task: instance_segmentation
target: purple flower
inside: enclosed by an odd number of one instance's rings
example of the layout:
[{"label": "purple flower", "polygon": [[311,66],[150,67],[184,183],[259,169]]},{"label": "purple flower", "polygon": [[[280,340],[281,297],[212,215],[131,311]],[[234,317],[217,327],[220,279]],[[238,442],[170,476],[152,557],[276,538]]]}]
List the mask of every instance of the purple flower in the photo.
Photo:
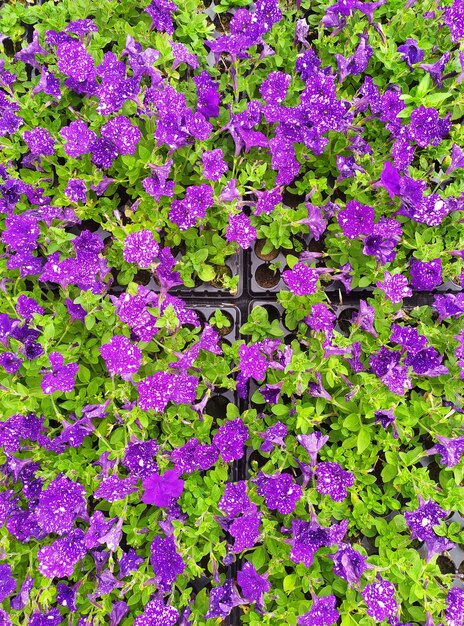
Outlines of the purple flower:
[{"label": "purple flower", "polygon": [[430,74],[430,75],[439,88],[443,87],[442,86],[442,75],[444,71],[445,67],[449,61],[451,57],[451,53],[447,50],[441,57],[438,61],[432,64],[420,63],[419,67]]},{"label": "purple flower", "polygon": [[109,502],[114,502],[125,498],[131,493],[132,493],[138,490],[134,485],[134,479],[130,477],[121,480],[117,475],[113,475],[104,479],[100,484],[98,488],[93,494],[94,498],[102,498]]},{"label": "purple flower", "polygon": [[455,587],[448,590],[447,601],[447,607],[445,611],[445,614],[447,626],[463,626],[464,622],[464,590],[460,588]]},{"label": "purple flower", "polygon": [[279,104],[284,101],[287,95],[287,91],[291,81],[291,75],[278,71],[273,71],[268,74],[266,79],[264,80],[259,89],[262,98],[269,104]]},{"label": "purple flower", "polygon": [[[460,39],[464,38],[464,0],[454,0],[452,6],[444,9],[444,23],[449,27],[452,41],[456,42]],[[454,626],[450,624],[447,626]]]},{"label": "purple flower", "polygon": [[401,395],[405,393],[406,389],[412,388],[412,382],[408,376],[408,369],[405,365],[400,365],[401,353],[390,350],[383,345],[378,352],[370,357],[370,363],[373,373],[380,378],[385,385],[394,393]]},{"label": "purple flower", "polygon": [[251,502],[247,494],[247,482],[243,480],[236,483],[227,483],[224,489],[224,493],[218,504],[219,508],[223,510],[229,517],[234,517],[239,514],[244,513],[251,507]]},{"label": "purple flower", "polygon": [[242,249],[248,249],[257,238],[257,231],[251,224],[249,217],[243,213],[236,215],[229,215],[228,225],[226,231],[226,239],[229,241],[236,241],[240,245]]},{"label": "purple flower", "polygon": [[74,388],[75,380],[79,367],[78,363],[71,363],[67,365],[64,365],[64,357],[58,352],[51,352],[49,358],[52,368],[52,372],[44,375],[41,384],[42,391],[48,395],[60,391],[64,393],[71,392]]},{"label": "purple flower", "polygon": [[175,468],[180,474],[185,473],[191,473],[197,470],[207,470],[215,464],[219,455],[217,448],[213,445],[200,445],[197,438],[191,438],[185,445],[172,451],[171,454],[171,459],[175,464]]},{"label": "purple flower", "polygon": [[107,368],[111,375],[120,374],[124,380],[128,380],[132,375],[137,373],[140,367],[142,359],[142,352],[136,345],[132,344],[128,338],[124,336],[113,336],[108,344],[101,345],[100,353],[104,360]]},{"label": "purple flower", "polygon": [[81,201],[85,204],[87,200],[87,191],[86,186],[84,181],[80,179],[69,179],[66,187],[64,191],[65,195],[73,202],[77,202]]},{"label": "purple flower", "polygon": [[[144,608],[144,612],[135,618],[134,622],[134,626],[174,626],[179,618],[179,612],[174,607],[165,605],[162,599],[155,599],[148,602]],[[158,4],[166,0],[153,0],[151,7],[155,2]]]},{"label": "purple flower", "polygon": [[257,380],[262,380],[265,376],[267,370],[268,364],[266,359],[260,350],[260,344],[246,345],[242,344],[239,349],[239,368],[244,377],[249,378],[253,378]]},{"label": "purple flower", "polygon": [[234,607],[243,603],[243,601],[238,594],[231,579],[226,579],[224,585],[211,589],[210,598],[209,609],[205,617],[207,619],[218,617],[224,618],[228,616]]},{"label": "purple flower", "polygon": [[92,154],[92,163],[101,169],[106,169],[112,166],[114,159],[116,159],[118,155],[118,151],[115,145],[111,142],[103,138],[95,138],[90,145],[90,150]]},{"label": "purple flower", "polygon": [[178,575],[182,574],[185,568],[185,563],[177,551],[174,536],[164,537],[156,536],[153,541],[150,548],[151,555],[150,558],[150,563],[155,574],[156,583],[161,590],[167,592],[175,581]]},{"label": "purple flower", "polygon": [[123,256],[126,261],[131,263],[135,263],[142,268],[148,268],[157,256],[159,252],[159,244],[154,240],[151,230],[141,230],[127,236],[124,242],[124,247]]},{"label": "purple flower", "polygon": [[19,594],[14,597],[10,601],[11,608],[18,611],[23,609],[27,604],[29,600],[30,593],[34,585],[34,579],[30,576],[26,576],[22,585],[21,586]]},{"label": "purple flower", "polygon": [[285,446],[284,437],[286,437],[288,432],[287,426],[283,422],[278,421],[274,425],[270,427],[264,432],[258,434],[264,440],[260,448],[261,451],[266,452],[272,452],[274,446]]},{"label": "purple flower", "polygon": [[366,557],[355,550],[348,544],[344,543],[340,543],[337,552],[334,554],[328,556],[334,561],[334,573],[348,582],[349,586],[356,585],[360,582],[361,577],[366,568],[367,557]]},{"label": "purple flower", "polygon": [[83,45],[77,41],[68,41],[58,45],[56,52],[58,65],[59,70],[79,83],[85,81],[88,77],[93,75],[94,69],[94,60],[88,53]]},{"label": "purple flower", "polygon": [[59,476],[51,482],[47,488],[39,494],[39,502],[35,512],[38,523],[41,528],[49,533],[55,533],[61,535],[68,533],[72,530],[75,519],[86,515],[86,508],[85,489],[78,483],[72,481],[65,476]]},{"label": "purple flower", "polygon": [[239,553],[246,549],[254,546],[260,537],[260,532],[261,514],[252,508],[243,515],[233,520],[233,521],[229,528],[229,532],[235,541],[231,552]]},{"label": "purple flower", "polygon": [[220,101],[219,90],[219,85],[211,77],[207,71],[203,71],[201,74],[193,77],[193,81],[196,86],[198,96],[197,111],[203,115],[206,119],[219,116],[219,105]]},{"label": "purple flower", "polygon": [[22,359],[13,353],[9,352],[4,353],[0,354],[0,366],[8,373],[13,375],[19,370],[22,364]]},{"label": "purple flower", "polygon": [[4,599],[14,593],[16,589],[16,581],[12,575],[12,571],[10,565],[6,564],[0,564],[0,602],[3,602]]},{"label": "purple flower", "polygon": [[346,533],[348,525],[347,520],[342,521],[339,525],[334,525],[330,528],[324,528],[319,525],[316,515],[312,513],[310,523],[297,518],[292,521],[292,531],[293,539],[289,542],[292,546],[290,556],[291,560],[296,563],[302,562],[308,569],[312,565],[315,553],[323,546],[329,547],[339,543]]},{"label": "purple flower", "polygon": [[411,139],[415,140],[418,146],[424,148],[430,145],[436,146],[441,142],[442,138],[448,134],[451,128],[450,113],[445,118],[439,119],[439,112],[435,109],[421,106],[411,112],[411,120],[409,126],[409,135]]},{"label": "purple flower", "polygon": [[397,603],[394,596],[395,592],[395,588],[392,583],[378,576],[380,581],[367,585],[361,593],[361,594],[367,605],[367,612],[369,616],[380,622],[389,617],[393,617],[397,614],[398,608]]},{"label": "purple flower", "polygon": [[266,505],[269,509],[277,509],[278,512],[284,515],[294,512],[297,502],[302,498],[302,490],[300,486],[294,482],[291,476],[286,473],[280,474],[276,474],[269,476],[261,472],[254,481],[258,484],[257,494],[265,497]]},{"label": "purple flower", "polygon": [[415,511],[406,511],[404,514],[406,521],[411,530],[411,537],[424,541],[428,538],[433,538],[435,534],[434,530],[434,526],[438,525],[440,520],[447,516],[447,512],[442,509],[437,503],[432,500],[426,502],[420,501],[419,506]]},{"label": "purple flower", "polygon": [[101,136],[115,145],[120,155],[131,155],[135,154],[137,146],[141,137],[141,133],[138,127],[131,124],[130,120],[126,117],[122,115],[114,118],[107,122],[101,129]]},{"label": "purple flower", "polygon": [[223,461],[227,463],[242,458],[244,453],[244,447],[249,435],[248,429],[240,418],[227,421],[224,425],[220,427],[218,431],[213,437],[213,443],[219,451],[222,457]]},{"label": "purple flower", "polygon": [[428,454],[439,454],[441,457],[440,464],[450,468],[456,466],[460,461],[463,454],[464,456],[464,436],[453,439],[437,435],[436,437],[439,442],[435,444],[432,448],[427,451]]},{"label": "purple flower", "polygon": [[129,548],[128,552],[123,554],[123,555],[119,560],[119,577],[124,578],[128,576],[132,571],[137,571],[139,567],[144,561],[143,557],[138,556],[136,552],[133,548]]},{"label": "purple flower", "polygon": [[183,44],[170,41],[172,51],[174,58],[172,69],[176,69],[181,63],[185,63],[194,69],[196,69],[199,67],[199,63],[197,57],[186,48]]},{"label": "purple flower", "polygon": [[352,473],[345,470],[337,463],[329,462],[322,462],[317,465],[315,472],[317,479],[317,491],[322,494],[328,495],[336,502],[341,502],[347,495],[346,487],[352,487],[355,481],[355,477]]},{"label": "purple flower", "polygon": [[385,270],[383,279],[383,283],[379,281],[375,285],[384,292],[386,297],[394,304],[401,302],[403,298],[412,297],[412,290],[408,284],[408,279],[404,276],[400,274],[392,274]]},{"label": "purple flower", "polygon": [[158,467],[155,460],[152,459],[158,451],[157,441],[155,439],[144,441],[133,440],[128,444],[122,464],[129,470],[132,477],[139,478],[137,477],[145,478],[158,471]]},{"label": "purple flower", "polygon": [[261,576],[250,562],[246,561],[237,574],[237,582],[241,589],[244,597],[250,602],[255,602],[258,609],[263,608],[264,604],[263,594],[268,592],[271,588],[271,584],[267,581],[267,575]]},{"label": "purple flower", "polygon": [[328,440],[330,438],[326,435],[323,435],[319,432],[316,431],[307,435],[297,435],[297,440],[300,444],[307,452],[310,458],[311,465],[314,467],[317,462],[317,456],[319,452]]},{"label": "purple flower", "polygon": [[309,267],[303,263],[299,262],[292,268],[294,269],[284,271],[282,275],[291,292],[298,296],[312,295],[317,291],[318,271]]},{"label": "purple flower", "polygon": [[424,55],[424,51],[418,47],[418,43],[417,40],[409,38],[404,44],[400,45],[397,49],[400,54],[401,52],[402,59],[407,64],[411,71],[413,71],[413,65],[422,61]]},{"label": "purple flower", "polygon": [[415,260],[411,263],[410,273],[411,275],[411,284],[413,288],[422,291],[432,290],[436,287],[442,284],[443,280],[442,275],[442,262],[440,257],[429,262],[423,262]]},{"label": "purple flower", "polygon": [[175,470],[166,470],[163,475],[158,474],[154,474],[143,481],[144,493],[142,499],[143,503],[163,507],[169,506],[173,500],[177,500],[182,493],[184,485],[184,481],[180,479],[179,473]]},{"label": "purple flower", "polygon": [[191,404],[195,401],[196,395],[196,390],[199,382],[197,378],[193,376],[171,374],[161,371],[139,382],[138,386],[139,396],[139,405],[142,410],[146,411],[152,409],[159,412],[163,412],[168,403],[171,401],[177,404]]},{"label": "purple flower", "polygon": [[430,346],[413,354],[409,354],[403,363],[408,366],[412,366],[414,373],[418,375],[433,377],[441,376],[448,373],[448,369],[440,363],[443,357],[432,347]]},{"label": "purple flower", "polygon": [[322,303],[319,303],[311,306],[311,314],[305,318],[305,322],[313,331],[326,331],[330,332],[333,331],[333,326],[337,316],[330,310],[326,304]]},{"label": "purple flower", "polygon": [[87,153],[90,151],[90,147],[96,137],[94,132],[89,129],[86,123],[80,120],[75,120],[60,130],[60,135],[67,140],[67,144],[64,147],[64,151],[70,156],[77,157]]},{"label": "purple flower", "polygon": [[34,612],[31,616],[28,622],[28,626],[58,626],[62,623],[63,619],[59,612],[58,608],[54,608],[49,611],[45,613]]},{"label": "purple flower", "polygon": [[25,131],[23,136],[27,144],[32,155],[37,156],[49,156],[55,154],[55,149],[54,147],[55,143],[53,138],[49,131],[41,127],[37,127],[29,131]]},{"label": "purple flower", "polygon": [[80,529],[75,529],[72,533],[55,541],[51,544],[40,548],[37,555],[39,572],[44,576],[48,578],[59,578],[68,577],[72,575],[77,562],[84,558],[87,550],[84,544],[84,532]]},{"label": "purple flower", "polygon": [[310,611],[300,616],[297,621],[298,626],[331,626],[336,623],[340,616],[339,612],[336,608],[336,597],[333,595],[329,595],[321,598],[315,598],[312,607]]},{"label": "purple flower", "polygon": [[63,583],[58,583],[56,587],[57,588],[56,603],[64,607],[71,612],[76,612],[77,610],[76,602],[77,588],[76,586],[70,587]]},{"label": "purple flower", "polygon": [[392,429],[393,437],[396,438],[398,437],[398,432],[395,423],[396,418],[392,410],[387,409],[379,411],[376,411],[374,415],[375,417],[375,424],[380,423],[385,430],[391,425]]},{"label": "purple flower", "polygon": [[224,154],[221,148],[203,152],[202,156],[202,160],[204,168],[203,177],[209,180],[219,180],[228,169],[228,165],[224,160]]},{"label": "purple flower", "polygon": [[347,204],[345,209],[339,212],[338,217],[338,222],[344,233],[349,239],[356,239],[360,234],[369,235],[373,234],[374,230],[374,220],[375,214],[373,208],[367,205],[363,205],[356,201],[350,200]]},{"label": "purple flower", "polygon": [[184,199],[172,202],[169,217],[170,220],[179,226],[180,230],[187,230],[196,224],[197,220],[205,217],[207,209],[211,208],[214,202],[213,195],[213,190],[209,185],[192,186],[188,187]]},{"label": "purple flower", "polygon": [[98,28],[92,19],[78,19],[70,22],[65,28],[65,32],[70,32],[76,34],[80,37],[84,36],[88,33],[98,32]]},{"label": "purple flower", "polygon": [[359,75],[366,71],[371,57],[373,53],[372,47],[368,45],[368,36],[367,31],[358,35],[360,42],[353,56],[346,58],[342,55],[337,53],[334,55],[337,63],[340,76],[340,82],[343,82],[348,75]]}]

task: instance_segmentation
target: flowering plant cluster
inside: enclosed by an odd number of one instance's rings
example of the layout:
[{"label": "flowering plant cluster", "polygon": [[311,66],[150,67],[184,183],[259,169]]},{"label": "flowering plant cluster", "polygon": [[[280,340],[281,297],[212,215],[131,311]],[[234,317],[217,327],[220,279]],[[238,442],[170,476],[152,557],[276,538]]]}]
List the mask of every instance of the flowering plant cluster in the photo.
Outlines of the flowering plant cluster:
[{"label": "flowering plant cluster", "polygon": [[[452,0],[442,6],[427,1],[291,0],[216,0],[207,10],[199,0],[87,0],[57,3],[47,0],[40,5],[5,4],[0,19],[0,625],[179,626],[235,623],[304,626],[464,626],[464,497],[464,268],[464,147],[462,83],[464,79],[464,1]],[[247,297],[249,259],[260,244],[263,258],[275,252],[286,260],[266,266],[281,277],[285,288],[261,304]],[[197,287],[211,295],[207,306],[194,300]]]}]

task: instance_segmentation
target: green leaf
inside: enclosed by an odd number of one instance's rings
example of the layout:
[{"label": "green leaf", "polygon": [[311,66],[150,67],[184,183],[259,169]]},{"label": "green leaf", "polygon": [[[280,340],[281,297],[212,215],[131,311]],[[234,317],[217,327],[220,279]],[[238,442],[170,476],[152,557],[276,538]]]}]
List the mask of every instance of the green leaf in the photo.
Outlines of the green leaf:
[{"label": "green leaf", "polygon": [[371,441],[371,434],[369,430],[365,428],[361,428],[358,434],[357,439],[357,449],[360,454],[366,450],[369,446]]}]

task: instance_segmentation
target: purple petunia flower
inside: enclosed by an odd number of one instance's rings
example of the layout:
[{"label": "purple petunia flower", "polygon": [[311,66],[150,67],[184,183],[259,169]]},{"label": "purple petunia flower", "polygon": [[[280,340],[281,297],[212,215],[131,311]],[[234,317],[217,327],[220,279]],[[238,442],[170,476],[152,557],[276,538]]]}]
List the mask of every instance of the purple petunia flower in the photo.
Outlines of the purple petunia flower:
[{"label": "purple petunia flower", "polygon": [[442,519],[446,517],[448,513],[441,508],[437,503],[432,500],[426,502],[420,501],[417,509],[413,511],[406,511],[404,514],[406,521],[411,530],[411,537],[416,538],[423,541],[434,536],[435,534],[433,527],[439,524],[440,519]]},{"label": "purple petunia flower", "polygon": [[300,444],[307,452],[310,458],[311,465],[314,467],[317,462],[317,456],[319,452],[328,440],[330,438],[326,435],[323,435],[319,432],[316,431],[307,435],[297,435],[297,440]]},{"label": "purple petunia flower", "polygon": [[66,187],[64,191],[65,195],[73,202],[77,202],[81,201],[85,204],[87,200],[87,191],[86,186],[84,181],[80,179],[69,179]]},{"label": "purple petunia flower", "polygon": [[193,77],[193,81],[195,84],[197,90],[198,98],[197,111],[204,116],[207,120],[212,117],[219,117],[219,105],[220,101],[219,90],[219,85],[211,77],[207,71],[204,71],[200,74]]},{"label": "purple petunia flower", "polygon": [[92,163],[100,169],[109,169],[118,155],[118,151],[115,145],[111,142],[103,138],[99,137],[93,140],[89,147],[92,155]]},{"label": "purple petunia flower", "polygon": [[101,129],[101,136],[113,144],[121,155],[131,155],[135,154],[137,146],[141,137],[141,133],[138,127],[132,124],[128,118],[122,115],[120,115],[107,122]]},{"label": "purple petunia flower", "polygon": [[257,231],[251,224],[249,217],[243,213],[236,215],[229,215],[228,225],[226,231],[226,239],[229,241],[236,241],[242,249],[249,249],[257,237]]},{"label": "purple petunia flower", "polygon": [[72,575],[76,564],[85,556],[87,550],[84,544],[84,532],[80,529],[75,529],[70,534],[55,541],[51,544],[40,548],[37,555],[39,572],[44,576],[48,578],[58,577],[59,578],[68,577]]},{"label": "purple petunia flower", "polygon": [[310,611],[300,616],[297,622],[298,626],[331,626],[336,623],[340,616],[339,612],[336,608],[336,598],[333,594],[319,598],[313,598],[314,602]]},{"label": "purple petunia flower", "polygon": [[54,144],[55,145],[54,139],[48,130],[40,127],[37,127],[29,131],[25,131],[23,136],[27,144],[32,155],[37,156],[52,156],[55,152]]},{"label": "purple petunia flower", "polygon": [[270,105],[279,104],[284,101],[287,95],[287,91],[291,81],[291,75],[278,71],[273,71],[268,74],[266,79],[264,80],[259,89],[262,98]]},{"label": "purple petunia flower", "polygon": [[58,352],[51,352],[49,358],[52,368],[52,372],[44,375],[41,384],[42,391],[47,395],[60,391],[64,393],[71,392],[74,388],[75,380],[79,367],[78,363],[71,363],[64,366],[64,357]]},{"label": "purple petunia flower", "polygon": [[268,428],[265,432],[259,433],[259,436],[263,438],[263,442],[261,445],[260,450],[264,452],[271,452],[274,448],[274,446],[285,446],[284,437],[286,437],[288,433],[287,425],[279,421],[272,426]]},{"label": "purple petunia flower", "polygon": [[76,586],[70,587],[63,583],[58,583],[56,587],[57,589],[56,602],[60,605],[65,607],[71,612],[77,612],[77,607],[76,602],[77,588]]},{"label": "purple petunia flower", "polygon": [[[134,622],[134,626],[173,626],[176,624],[179,617],[179,612],[174,607],[165,605],[162,599],[155,599],[148,602],[144,608],[144,612],[135,618]],[[164,0],[153,0],[152,7],[155,3],[164,2]]]},{"label": "purple petunia flower", "polygon": [[401,52],[402,59],[407,64],[411,71],[413,71],[413,65],[422,61],[424,55],[424,51],[420,48],[419,48],[417,40],[410,38],[408,38],[403,45],[402,43],[397,49],[400,54]]},{"label": "purple petunia flower", "polygon": [[22,359],[13,353],[9,352],[4,353],[0,354],[0,365],[7,373],[12,374],[16,374],[21,367],[22,363]]},{"label": "purple petunia flower", "polygon": [[237,574],[237,582],[241,589],[244,597],[250,602],[256,602],[256,606],[258,610],[263,608],[264,604],[263,594],[269,592],[271,585],[267,579],[267,575],[261,576],[256,570],[252,563],[246,561]]},{"label": "purple petunia flower", "polygon": [[355,481],[355,477],[352,473],[345,470],[337,463],[329,462],[322,462],[317,465],[315,472],[317,479],[317,491],[322,494],[328,495],[336,502],[342,501],[347,495],[346,487],[352,487]]},{"label": "purple petunia flower", "polygon": [[159,253],[159,244],[154,240],[151,230],[145,229],[126,236],[124,243],[124,247],[123,256],[126,261],[131,263],[135,263],[141,268],[148,268],[153,262]]},{"label": "purple petunia flower", "polygon": [[411,116],[411,120],[408,128],[410,138],[416,141],[417,145],[424,148],[430,145],[436,146],[441,142],[442,138],[448,135],[451,127],[450,114],[439,120],[439,113],[436,109],[420,106],[412,111]]},{"label": "purple petunia flower", "polygon": [[182,574],[186,566],[183,560],[177,551],[175,540],[173,536],[164,537],[156,536],[153,541],[150,548],[150,563],[155,574],[155,581],[160,590],[167,592],[175,581],[178,575]]},{"label": "purple petunia flower", "polygon": [[89,76],[93,75],[94,67],[94,60],[88,53],[83,45],[77,41],[68,41],[58,45],[56,52],[58,65],[60,71],[79,83],[85,81]]},{"label": "purple petunia flower", "polygon": [[204,168],[203,173],[204,178],[211,180],[219,180],[228,169],[228,165],[224,160],[224,154],[221,148],[203,152],[202,156],[202,160]]},{"label": "purple petunia flower", "polygon": [[440,464],[449,468],[455,466],[460,462],[461,458],[464,454],[464,436],[453,439],[437,435],[436,437],[439,442],[435,444],[432,448],[427,451],[427,454],[439,454],[441,457]]},{"label": "purple petunia flower", "polygon": [[140,367],[142,359],[142,352],[139,347],[130,342],[128,338],[124,336],[113,336],[108,344],[101,345],[100,353],[104,360],[107,368],[111,375],[120,374],[124,380],[129,380],[133,374],[137,373]]},{"label": "purple petunia flower", "polygon": [[395,422],[396,418],[392,410],[387,409],[379,411],[376,411],[374,415],[375,417],[375,424],[380,423],[385,430],[391,425],[392,427],[392,433],[394,438],[398,438],[398,433]]},{"label": "purple petunia flower", "polygon": [[16,581],[12,575],[12,571],[10,565],[6,564],[0,564],[0,604],[6,598],[16,591]]},{"label": "purple petunia flower", "polygon": [[175,464],[175,468],[180,474],[185,473],[191,473],[197,470],[201,470],[205,471],[214,465],[218,459],[219,453],[217,449],[214,445],[201,445],[197,438],[191,438],[185,445],[172,451],[171,458]]},{"label": "purple petunia flower", "polygon": [[318,271],[309,267],[305,263],[298,262],[291,270],[287,270],[283,272],[282,276],[290,290],[296,295],[299,296],[312,295],[317,291]]},{"label": "purple petunia flower", "polygon": [[86,507],[85,490],[81,484],[72,481],[65,476],[60,476],[53,480],[45,490],[40,493],[38,505],[35,511],[36,518],[40,527],[49,533],[55,533],[61,535],[68,533],[72,530],[75,519],[86,515]]},{"label": "purple petunia flower", "polygon": [[117,475],[113,475],[104,479],[100,484],[98,488],[93,495],[96,498],[101,498],[109,502],[114,502],[123,499],[138,489],[134,485],[134,477],[129,477],[121,480]]},{"label": "purple petunia flower", "polygon": [[64,150],[68,156],[78,157],[89,152],[91,144],[92,144],[96,137],[95,133],[89,129],[86,123],[81,120],[75,120],[60,130],[60,134],[67,142],[64,147]]},{"label": "purple petunia flower", "polygon": [[263,496],[266,502],[266,506],[270,509],[277,509],[278,512],[284,515],[294,512],[297,502],[302,498],[302,490],[300,486],[294,482],[291,476],[285,473],[281,474],[267,475],[261,472],[254,480],[258,485],[257,490],[258,495]]},{"label": "purple petunia flower", "polygon": [[334,561],[334,573],[347,581],[349,586],[356,585],[360,582],[361,577],[366,568],[367,557],[361,554],[352,548],[350,544],[340,543],[337,552],[328,556]]},{"label": "purple petunia flower", "polygon": [[214,204],[213,189],[208,185],[204,184],[196,186],[193,185],[187,188],[185,196],[183,200],[177,200],[172,202],[169,217],[171,221],[179,226],[180,230],[186,230],[194,226],[197,222],[197,220],[205,217],[207,209],[211,208]]},{"label": "purple petunia flower", "polygon": [[168,403],[171,401],[177,404],[191,404],[195,401],[196,395],[196,391],[199,381],[195,376],[171,374],[161,371],[139,382],[138,386],[139,396],[139,405],[141,409],[146,411],[152,409],[159,412],[163,412]]},{"label": "purple petunia flower", "polygon": [[384,292],[386,297],[394,304],[401,302],[405,298],[411,297],[413,292],[412,291],[408,284],[408,279],[404,276],[400,274],[392,274],[385,270],[383,279],[383,283],[379,281],[375,285]]},{"label": "purple petunia flower", "polygon": [[132,571],[137,571],[140,566],[144,561],[143,557],[138,556],[136,552],[133,548],[129,548],[128,552],[123,554],[123,555],[119,560],[119,577],[124,578],[128,576]]},{"label": "purple petunia flower", "polygon": [[373,208],[367,205],[363,205],[356,201],[350,200],[347,204],[345,209],[339,212],[338,217],[338,222],[344,233],[349,239],[356,239],[360,234],[369,235],[373,234],[374,230],[374,220],[375,214]]},{"label": "purple petunia flower", "polygon": [[59,612],[58,608],[52,608],[51,610],[45,613],[35,612],[32,614],[28,622],[28,626],[58,626],[62,623],[63,619]]},{"label": "purple petunia flower", "polygon": [[451,41],[456,42],[460,39],[464,38],[464,0],[455,0],[451,6],[444,9],[444,23],[449,27],[451,34]]},{"label": "purple petunia flower", "polygon": [[163,507],[169,506],[173,500],[177,500],[182,493],[184,485],[184,481],[180,479],[180,474],[175,470],[166,470],[163,475],[155,474],[146,478],[143,482],[144,493],[142,499],[143,503]]},{"label": "purple petunia flower", "polygon": [[326,304],[322,303],[312,305],[310,315],[305,318],[305,322],[313,331],[326,331],[331,332],[333,330],[334,323],[336,319],[336,315],[330,310]]},{"label": "purple petunia flower", "polygon": [[260,344],[244,345],[244,344],[239,347],[239,369],[245,378],[254,378],[257,380],[262,380],[265,376],[267,370],[268,364],[266,359],[260,351]]},{"label": "purple petunia flower", "polygon": [[242,458],[244,454],[244,447],[249,435],[248,429],[240,418],[227,421],[213,437],[213,443],[219,451],[225,463]]},{"label": "purple petunia flower", "polygon": [[397,614],[398,608],[397,603],[394,596],[395,592],[395,588],[392,583],[378,576],[380,581],[367,585],[361,593],[361,594],[367,605],[367,612],[369,616],[380,622],[389,617],[393,617]]},{"label": "purple petunia flower", "polygon": [[224,489],[224,493],[218,504],[219,508],[223,510],[229,517],[234,517],[239,514],[244,513],[251,507],[251,502],[247,494],[247,482],[243,480],[236,483],[227,483]]},{"label": "purple petunia flower", "polygon": [[209,609],[205,617],[207,619],[218,617],[224,618],[228,616],[234,607],[243,603],[243,601],[238,594],[231,579],[226,579],[225,583],[221,586],[213,588],[210,593],[210,598]]},{"label": "purple petunia flower", "polygon": [[464,626],[464,590],[456,587],[448,590],[447,601],[447,607],[445,611],[445,614],[447,626]]},{"label": "purple petunia flower", "polygon": [[423,262],[415,260],[412,262],[410,270],[411,278],[411,284],[413,288],[422,291],[432,290],[436,287],[442,284],[443,280],[442,275],[442,262],[440,257],[429,262]]},{"label": "purple petunia flower", "polygon": [[262,516],[261,513],[257,512],[254,507],[249,509],[245,514],[233,520],[233,521],[229,528],[229,532],[232,537],[234,537],[234,544],[232,550],[233,553],[239,553],[248,548],[252,548],[256,543],[260,536],[260,525]]},{"label": "purple petunia flower", "polygon": [[292,531],[293,539],[290,540],[291,548],[290,557],[293,562],[298,563],[302,562],[308,569],[312,565],[315,553],[323,546],[329,547],[339,543],[343,538],[346,533],[348,525],[347,520],[342,521],[339,525],[334,525],[330,528],[325,528],[320,526],[314,512],[311,516],[311,521],[307,522],[300,519],[296,519],[292,520]]}]

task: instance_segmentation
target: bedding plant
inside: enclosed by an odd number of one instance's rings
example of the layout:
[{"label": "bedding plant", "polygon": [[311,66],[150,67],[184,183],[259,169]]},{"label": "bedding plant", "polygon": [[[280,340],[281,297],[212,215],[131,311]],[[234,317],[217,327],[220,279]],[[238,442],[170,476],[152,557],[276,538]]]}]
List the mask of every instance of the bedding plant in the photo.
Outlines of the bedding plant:
[{"label": "bedding plant", "polygon": [[[15,1],[0,8],[0,211],[1,215],[0,344],[0,625],[163,626],[228,623],[313,626],[417,625],[464,626],[463,570],[450,561],[463,556],[464,403],[463,189],[464,179],[464,2],[341,0],[334,4],[304,0],[220,0],[207,7],[197,0],[48,0],[40,4]],[[252,300],[248,317],[230,314],[246,301],[250,250],[257,250],[284,282],[269,307]],[[194,303],[198,288],[210,295],[207,310]]]}]

